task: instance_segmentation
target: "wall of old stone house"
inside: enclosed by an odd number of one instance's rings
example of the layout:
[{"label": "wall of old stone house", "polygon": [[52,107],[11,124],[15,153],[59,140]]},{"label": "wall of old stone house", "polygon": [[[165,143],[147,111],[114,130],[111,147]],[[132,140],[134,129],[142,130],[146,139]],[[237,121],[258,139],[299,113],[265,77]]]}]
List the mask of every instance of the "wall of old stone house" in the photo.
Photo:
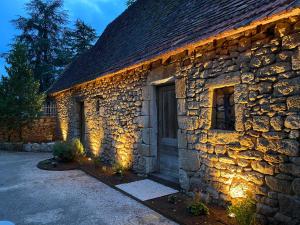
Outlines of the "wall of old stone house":
[{"label": "wall of old stone house", "polygon": [[142,68],[138,71],[124,74],[110,78],[103,79],[86,87],[75,89],[56,97],[60,135],[63,140],[79,137],[79,121],[80,115],[78,106],[79,102],[84,102],[85,128],[85,144],[86,150],[96,156],[100,156],[102,160],[112,163],[119,163],[126,167],[132,167],[136,170],[143,171],[144,167],[143,159],[137,152],[137,144],[141,135],[140,127],[141,123],[138,116],[141,114],[142,87],[145,80],[147,70]]},{"label": "wall of old stone house", "polygon": [[[180,171],[180,185],[186,190],[199,189],[214,202],[226,202],[242,196],[249,192],[256,194],[258,216],[261,220],[269,223],[296,224],[300,222],[300,169],[299,146],[300,110],[300,18],[294,17],[258,27],[254,29],[192,49],[188,49],[177,55],[164,60],[145,65],[131,71],[122,73],[110,78],[104,78],[81,88],[73,89],[57,96],[58,117],[61,129],[61,134],[64,139],[78,136],[78,112],[76,102],[84,100],[86,121],[86,138],[87,148],[109,161],[122,161],[136,170],[147,173],[155,170],[156,147],[155,86],[161,84],[175,82],[178,108],[178,140]],[[234,87],[235,131],[229,131],[212,129],[212,119],[213,95],[215,88]],[[101,105],[97,111],[97,99]]]},{"label": "wall of old stone house", "polygon": [[23,127],[21,133],[21,138],[20,136],[20,132],[18,131],[12,132],[12,134],[8,134],[8,132],[4,130],[0,130],[0,142],[8,142],[10,138],[10,142],[19,142],[21,141],[25,143],[34,143],[51,142],[56,140],[56,118],[54,117],[50,117],[46,116],[39,119],[35,120],[29,124]]},{"label": "wall of old stone house", "polygon": [[[257,208],[260,218],[269,222],[280,221],[284,224],[297,224],[300,220],[300,185],[299,131],[300,125],[300,24],[299,19],[294,17],[244,32],[239,35],[212,43],[198,48],[192,53],[192,57],[187,56],[182,63],[186,64],[177,75],[186,81],[186,96],[180,101],[179,108],[179,140],[184,140],[179,143],[180,163],[180,183],[187,189],[197,188],[210,195],[216,202],[220,200],[231,201],[249,191],[256,194]],[[235,118],[235,131],[212,130],[212,103],[214,89],[227,86],[234,86]]]}]

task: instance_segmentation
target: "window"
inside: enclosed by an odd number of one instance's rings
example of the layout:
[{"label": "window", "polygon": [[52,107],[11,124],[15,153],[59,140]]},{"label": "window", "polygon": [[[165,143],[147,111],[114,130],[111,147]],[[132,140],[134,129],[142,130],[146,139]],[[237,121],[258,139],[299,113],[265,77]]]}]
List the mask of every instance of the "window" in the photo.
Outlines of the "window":
[{"label": "window", "polygon": [[234,88],[232,85],[231,87],[227,87],[215,89],[213,95],[213,100],[212,127],[213,129],[230,130],[234,130],[235,126],[235,121],[234,100]]},{"label": "window", "polygon": [[44,103],[43,110],[43,115],[45,116],[49,116],[51,117],[56,116],[56,105],[54,100],[48,100]]},{"label": "window", "polygon": [[97,99],[96,102],[96,112],[99,113],[100,111],[100,99]]}]

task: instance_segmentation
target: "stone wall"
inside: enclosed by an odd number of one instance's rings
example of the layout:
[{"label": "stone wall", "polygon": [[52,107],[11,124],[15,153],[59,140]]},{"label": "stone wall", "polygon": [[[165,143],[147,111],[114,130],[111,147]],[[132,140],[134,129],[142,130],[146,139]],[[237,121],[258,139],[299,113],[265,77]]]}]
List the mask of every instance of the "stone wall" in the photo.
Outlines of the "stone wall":
[{"label": "stone wall", "polygon": [[53,147],[55,143],[56,142],[50,142],[46,143],[31,143],[23,144],[22,149],[23,151],[28,152],[49,152],[49,153],[53,152]]},{"label": "stone wall", "polygon": [[[258,216],[260,220],[273,224],[297,224],[300,220],[300,169],[299,146],[300,110],[300,18],[294,17],[258,27],[254,29],[192,49],[189,49],[171,57],[146,64],[135,69],[109,78],[103,78],[84,86],[72,89],[57,96],[58,115],[62,139],[78,137],[78,102],[84,101],[86,125],[86,146],[95,154],[99,154],[106,160],[112,162],[116,161],[132,167],[137,171],[147,173],[154,171],[157,152],[157,124],[155,98],[155,86],[175,81],[178,107],[178,140],[181,187],[188,191],[197,188],[210,197],[211,201],[218,203],[231,201],[235,198],[243,197],[247,191],[256,194]],[[235,127],[233,131],[212,129],[213,94],[215,89],[234,86]],[[98,99],[100,104],[97,110]]]},{"label": "stone wall", "polygon": [[21,141],[25,143],[30,143],[28,142],[34,143],[34,142],[38,143],[45,142],[51,142],[56,140],[56,118],[54,117],[43,117],[39,119],[34,121],[28,125],[22,128],[21,137],[21,139],[19,133],[20,132],[13,132],[10,138],[9,137],[8,133],[3,130],[0,130],[0,142],[6,142],[8,141],[13,142],[17,142]]},{"label": "stone wall", "polygon": [[84,142],[86,149],[96,155],[100,155],[102,159],[111,163],[119,163],[126,167],[133,167],[142,171],[144,165],[143,160],[137,152],[137,145],[141,132],[140,128],[141,122],[138,117],[141,113],[141,107],[142,89],[145,79],[147,70],[142,69],[133,73],[123,74],[118,76],[102,80],[87,87],[80,89],[74,89],[67,93],[57,96],[57,104],[58,118],[61,138],[65,140],[79,137],[79,102],[84,101],[85,117],[85,127],[86,133]]},{"label": "stone wall", "polygon": [[54,142],[40,143],[29,143],[15,142],[14,143],[10,142],[1,142],[0,145],[0,151],[16,151],[35,152],[49,152],[49,153],[53,151]]}]

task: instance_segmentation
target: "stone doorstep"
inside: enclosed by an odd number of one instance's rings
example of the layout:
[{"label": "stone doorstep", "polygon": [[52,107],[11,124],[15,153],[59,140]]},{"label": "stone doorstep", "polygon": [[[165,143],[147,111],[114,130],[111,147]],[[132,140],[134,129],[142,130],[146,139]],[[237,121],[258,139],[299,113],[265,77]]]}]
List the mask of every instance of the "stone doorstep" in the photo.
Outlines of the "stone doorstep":
[{"label": "stone doorstep", "polygon": [[117,188],[138,199],[142,201],[146,201],[152,199],[157,198],[168,195],[173,194],[178,192],[179,191],[156,182],[149,179],[145,179],[143,180],[133,182],[116,185],[116,189]]},{"label": "stone doorstep", "polygon": [[[169,215],[161,211],[156,208],[151,206],[150,204],[146,204],[146,202],[141,200],[117,187],[119,185],[111,185],[107,183],[105,183],[107,185],[116,190],[133,199],[149,208],[158,213],[171,220],[172,221],[176,222],[176,223],[180,224],[180,221],[177,221],[176,219]],[[87,170],[84,170],[80,169],[84,172],[90,176],[93,177],[103,183],[105,182],[102,181],[96,176],[92,173]],[[176,194],[178,191],[177,189],[177,191]]]}]

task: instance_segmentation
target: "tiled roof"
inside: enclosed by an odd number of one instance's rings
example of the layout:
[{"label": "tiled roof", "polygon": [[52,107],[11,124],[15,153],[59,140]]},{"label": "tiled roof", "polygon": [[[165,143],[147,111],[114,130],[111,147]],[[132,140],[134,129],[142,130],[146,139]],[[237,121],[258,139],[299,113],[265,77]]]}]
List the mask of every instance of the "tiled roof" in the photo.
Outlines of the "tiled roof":
[{"label": "tiled roof", "polygon": [[293,8],[300,6],[300,0],[139,0],[122,13],[119,17],[109,24],[93,48],[86,53],[77,58],[70,64],[61,77],[52,87],[49,91],[49,94],[67,89],[73,86],[119,70],[142,61],[150,59],[163,53],[169,50],[178,48],[197,41],[203,40],[228,30],[239,28],[266,17]]}]

